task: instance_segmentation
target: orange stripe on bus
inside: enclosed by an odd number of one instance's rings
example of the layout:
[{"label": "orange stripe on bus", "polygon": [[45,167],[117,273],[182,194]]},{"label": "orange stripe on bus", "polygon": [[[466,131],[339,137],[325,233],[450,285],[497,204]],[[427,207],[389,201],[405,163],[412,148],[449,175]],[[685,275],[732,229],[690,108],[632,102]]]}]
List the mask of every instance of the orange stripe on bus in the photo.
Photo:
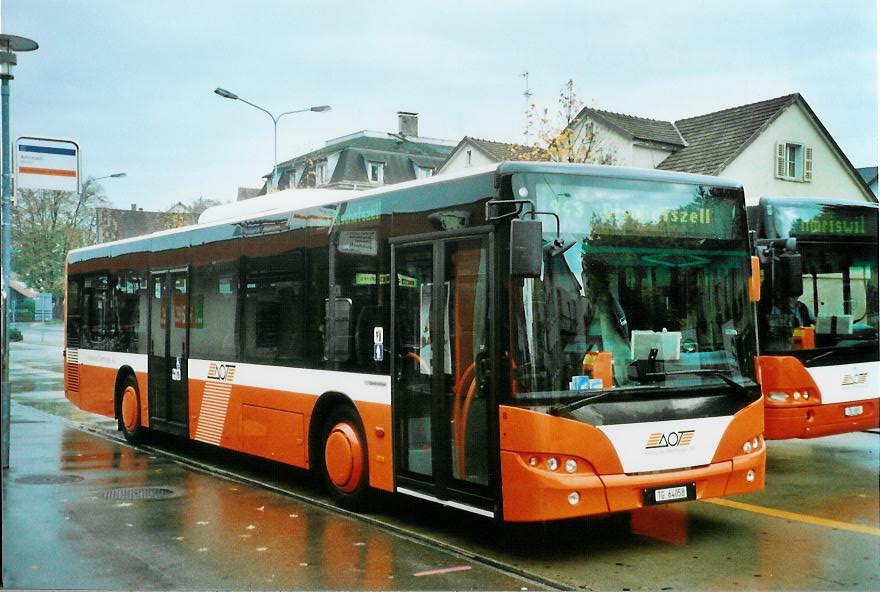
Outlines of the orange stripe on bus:
[{"label": "orange stripe on bus", "polygon": [[71,177],[76,177],[76,171],[70,170],[63,170],[21,166],[18,173],[36,174],[52,176]]}]

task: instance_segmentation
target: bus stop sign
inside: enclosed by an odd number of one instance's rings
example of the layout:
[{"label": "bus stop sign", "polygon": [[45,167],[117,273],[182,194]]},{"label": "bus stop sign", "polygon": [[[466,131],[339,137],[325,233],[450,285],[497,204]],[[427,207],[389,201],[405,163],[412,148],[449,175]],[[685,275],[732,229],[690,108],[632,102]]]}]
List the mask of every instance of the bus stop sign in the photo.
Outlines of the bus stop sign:
[{"label": "bus stop sign", "polygon": [[80,153],[78,144],[69,140],[29,137],[21,137],[16,140],[15,156],[16,188],[21,189],[66,191],[79,193]]}]

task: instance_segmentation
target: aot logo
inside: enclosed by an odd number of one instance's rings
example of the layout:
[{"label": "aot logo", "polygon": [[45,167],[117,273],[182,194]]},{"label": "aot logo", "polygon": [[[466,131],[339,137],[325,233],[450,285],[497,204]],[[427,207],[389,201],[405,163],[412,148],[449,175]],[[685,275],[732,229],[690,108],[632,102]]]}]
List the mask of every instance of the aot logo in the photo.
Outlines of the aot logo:
[{"label": "aot logo", "polygon": [[236,365],[212,362],[209,367],[208,374],[208,378],[214,380],[231,383],[233,381],[235,373],[235,366]]},{"label": "aot logo", "polygon": [[660,432],[652,433],[649,437],[645,449],[669,448],[676,447],[685,447],[690,445],[692,441],[694,430],[684,430],[682,431],[675,431],[665,434]]},{"label": "aot logo", "polygon": [[854,374],[844,374],[841,385],[844,386],[862,385],[866,383],[868,375],[865,371],[864,373]]}]

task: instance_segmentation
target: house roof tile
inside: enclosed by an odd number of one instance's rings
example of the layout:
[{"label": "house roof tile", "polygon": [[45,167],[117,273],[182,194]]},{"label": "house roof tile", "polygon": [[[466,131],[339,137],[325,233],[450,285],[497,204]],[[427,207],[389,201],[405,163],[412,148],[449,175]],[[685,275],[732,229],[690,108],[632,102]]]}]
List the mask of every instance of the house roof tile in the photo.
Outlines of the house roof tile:
[{"label": "house roof tile", "polygon": [[676,146],[683,146],[687,144],[671,122],[640,117],[585,107],[579,114],[576,121],[586,115],[601,120],[627,133],[636,139],[650,142],[654,142]]},{"label": "house roof tile", "polygon": [[784,96],[677,121],[673,123],[687,142],[686,146],[665,159],[657,168],[662,169],[712,175],[717,175],[760,133],[769,126],[782,111],[800,98],[799,93]]},{"label": "house roof tile", "polygon": [[469,141],[498,161],[525,161],[544,160],[546,158],[541,151],[525,145],[510,143],[497,142],[470,137],[464,139]]}]

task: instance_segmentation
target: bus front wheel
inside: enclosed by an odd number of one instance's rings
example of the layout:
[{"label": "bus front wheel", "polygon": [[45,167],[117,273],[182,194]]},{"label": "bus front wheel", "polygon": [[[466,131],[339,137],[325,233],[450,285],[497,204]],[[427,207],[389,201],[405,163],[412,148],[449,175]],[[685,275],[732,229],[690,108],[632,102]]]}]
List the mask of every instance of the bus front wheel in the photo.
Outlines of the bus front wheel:
[{"label": "bus front wheel", "polygon": [[350,510],[361,510],[365,507],[369,492],[369,478],[367,445],[360,419],[356,411],[347,405],[333,409],[324,425],[323,436],[323,475],[326,486],[337,505]]},{"label": "bus front wheel", "polygon": [[140,409],[140,400],[137,382],[133,376],[129,374],[123,382],[119,413],[119,426],[126,440],[132,444],[140,444],[144,439],[145,430],[141,424]]}]

